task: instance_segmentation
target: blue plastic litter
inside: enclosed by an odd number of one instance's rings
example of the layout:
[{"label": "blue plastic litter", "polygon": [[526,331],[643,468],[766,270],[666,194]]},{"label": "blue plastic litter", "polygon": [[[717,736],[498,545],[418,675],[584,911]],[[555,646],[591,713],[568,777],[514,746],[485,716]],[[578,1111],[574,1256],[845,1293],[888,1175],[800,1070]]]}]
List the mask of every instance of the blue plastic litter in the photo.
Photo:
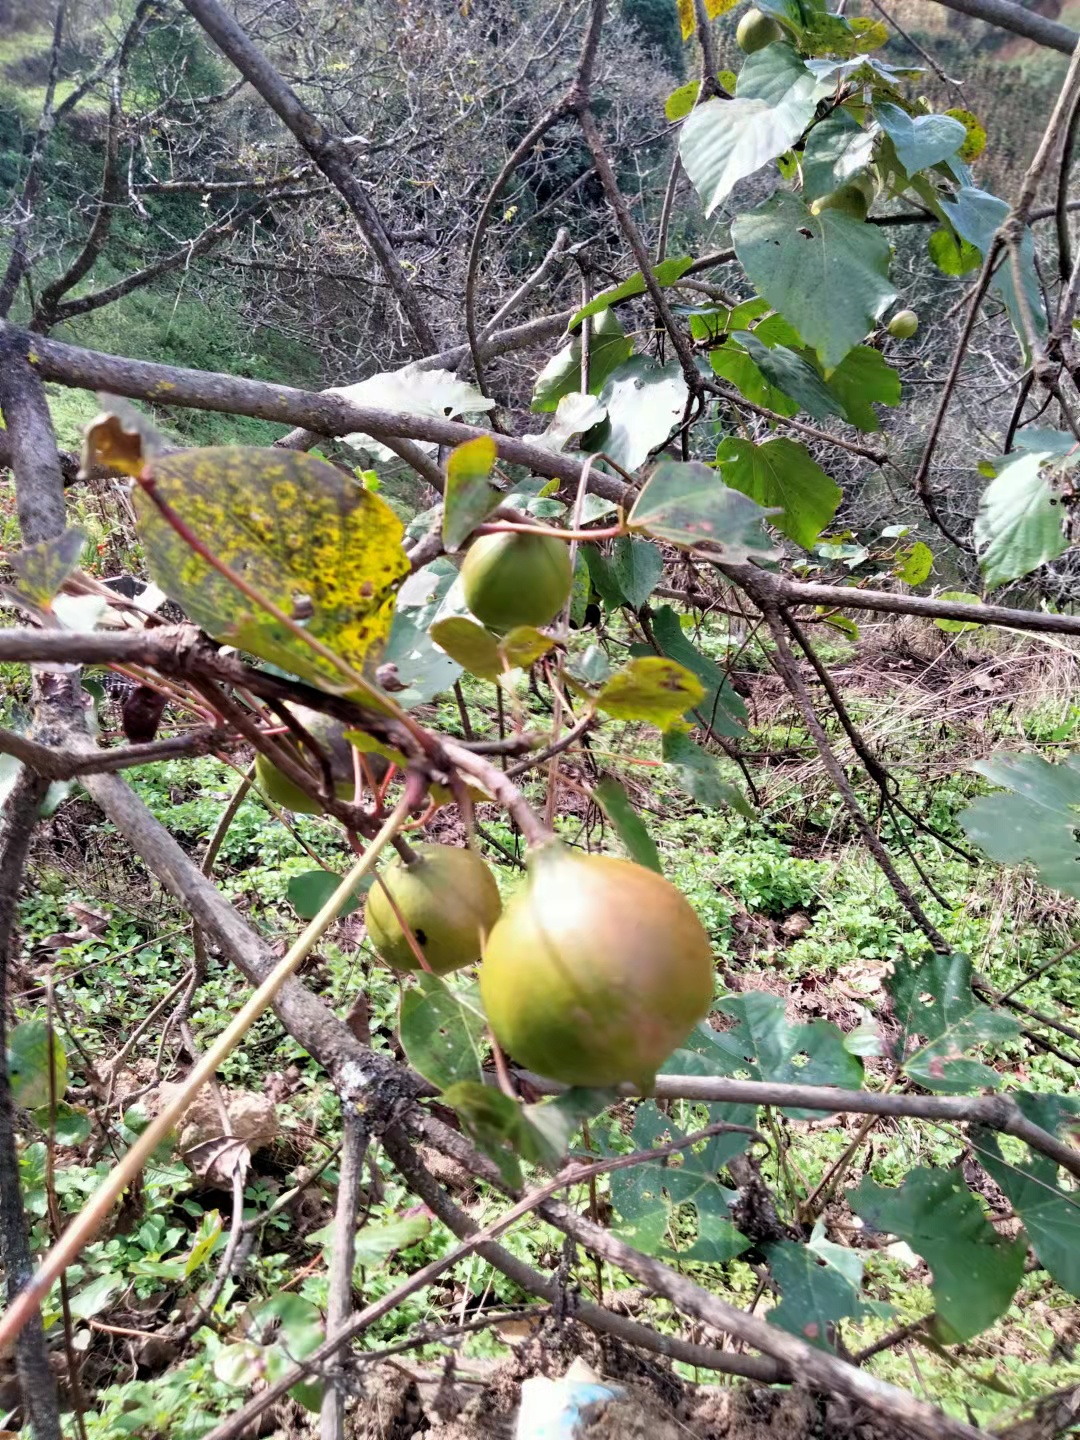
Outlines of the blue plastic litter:
[{"label": "blue plastic litter", "polygon": [[596,1408],[621,1398],[624,1391],[596,1380],[587,1380],[568,1375],[559,1381],[537,1376],[523,1383],[515,1440],[577,1440],[583,1434],[587,1417],[595,1416]]}]

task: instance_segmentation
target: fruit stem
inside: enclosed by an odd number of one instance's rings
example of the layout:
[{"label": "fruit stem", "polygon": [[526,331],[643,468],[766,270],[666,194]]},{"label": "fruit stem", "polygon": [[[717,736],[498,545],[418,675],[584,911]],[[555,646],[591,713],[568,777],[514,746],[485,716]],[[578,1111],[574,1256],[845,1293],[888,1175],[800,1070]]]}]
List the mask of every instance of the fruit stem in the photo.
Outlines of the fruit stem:
[{"label": "fruit stem", "polygon": [[392,839],[391,843],[405,865],[411,865],[417,862],[420,857],[403,836],[399,834]]}]

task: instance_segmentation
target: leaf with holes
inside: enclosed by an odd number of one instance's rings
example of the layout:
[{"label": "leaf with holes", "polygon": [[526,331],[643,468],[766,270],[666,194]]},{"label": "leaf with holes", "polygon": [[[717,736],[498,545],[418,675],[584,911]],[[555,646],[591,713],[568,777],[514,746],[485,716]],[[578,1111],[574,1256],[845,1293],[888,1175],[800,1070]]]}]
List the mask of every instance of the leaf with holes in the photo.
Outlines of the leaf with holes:
[{"label": "leaf with holes", "polygon": [[400,1007],[399,1037],[410,1066],[441,1091],[462,1080],[480,1081],[485,1050],[486,1023],[473,987],[466,990],[450,987],[437,976],[418,971],[413,985],[403,991]]},{"label": "leaf with holes", "polygon": [[880,316],[897,296],[888,279],[890,244],[878,228],[858,221],[836,209],[826,209],[813,216],[799,197],[780,191],[754,210],[737,217],[732,226],[732,238],[738,258],[752,284],[815,350],[826,369],[832,371],[875,325]]},{"label": "leaf with holes", "polygon": [[[826,1020],[794,1025],[787,1022],[785,1000],[761,990],[749,990],[722,998],[717,1008],[737,1022],[732,1030],[721,1032],[699,1028],[698,1033],[739,1070],[749,1070],[753,1078],[780,1084],[830,1085],[859,1090],[863,1081],[863,1063],[845,1046],[843,1032]],[[810,1119],[810,1113],[791,1110],[790,1114]]]},{"label": "leaf with holes", "polygon": [[656,656],[642,656],[631,660],[612,675],[596,697],[595,706],[617,719],[652,723],[662,730],[669,728],[688,710],[699,704],[704,696],[704,689],[696,677],[684,667],[671,660]]},{"label": "leaf with holes", "polygon": [[[303,453],[248,447],[222,447],[179,452],[153,462],[153,492],[216,558],[226,563],[259,593],[356,669],[374,670],[392,625],[396,590],[410,568],[402,546],[403,526],[386,502],[328,464]],[[226,579],[186,542],[143,489],[134,491],[139,531],[150,573],[162,590],[211,635],[309,680],[343,689],[348,684],[334,667]]]},{"label": "leaf with holes", "polygon": [[494,437],[482,434],[454,448],[447,459],[442,531],[445,548],[452,554],[470,534],[501,501],[501,495],[488,483],[497,455]]},{"label": "leaf with holes", "polygon": [[1059,764],[1052,764],[1039,755],[999,753],[971,766],[1004,792],[977,798],[958,818],[965,833],[993,859],[1010,866],[1027,862],[1036,866],[1043,883],[1080,900],[1080,848],[1076,839],[1080,824],[1080,754],[1072,754]]},{"label": "leaf with holes", "polygon": [[612,559],[612,570],[627,602],[636,609],[643,605],[662,575],[665,561],[654,543],[628,536],[620,536],[615,544]]},{"label": "leaf with holes", "polygon": [[685,548],[708,544],[722,549],[721,559],[737,564],[751,557],[772,558],[776,552],[761,523],[771,514],[725,483],[714,469],[700,462],[662,461],[657,465],[637,498],[627,524]]},{"label": "leaf with holes", "polygon": [[991,588],[1023,576],[1064,553],[1068,545],[1062,526],[1063,511],[1052,485],[1054,455],[1044,450],[1024,454],[1004,466],[983,493],[975,520],[974,537],[985,582]]},{"label": "leaf with holes", "polygon": [[87,538],[82,531],[69,527],[58,536],[26,546],[8,556],[8,562],[19,578],[19,593],[36,609],[47,610],[70,574],[77,568]]},{"label": "leaf with holes", "polygon": [[781,512],[775,526],[807,550],[833,519],[842,497],[840,489],[811,458],[804,445],[779,436],[758,446],[737,436],[721,442],[717,452],[717,463],[726,482],[774,513]]},{"label": "leaf with holes", "polygon": [[[749,1136],[737,1132],[710,1137],[700,1147],[679,1152],[665,1160],[649,1161],[611,1174],[610,1199],[621,1220],[616,1233],[647,1253],[720,1264],[742,1253],[749,1243],[728,1218],[728,1207],[735,1194],[719,1183],[718,1172],[728,1160],[745,1151]],[[631,1140],[634,1150],[644,1150],[682,1138],[684,1133],[650,1100],[638,1105]],[[673,1251],[665,1238],[675,1210],[681,1205],[693,1205],[698,1217],[698,1238],[691,1246]],[[731,1123],[747,1123],[742,1116]]]},{"label": "leaf with holes", "polygon": [[683,123],[679,143],[680,159],[698,194],[707,217],[731,192],[735,185],[790,149],[813,117],[819,82],[788,44],[774,43],[748,56],[740,73],[734,99],[712,99],[694,108]]},{"label": "leaf with holes", "polygon": [[960,1171],[920,1168],[910,1171],[899,1189],[884,1188],[867,1179],[845,1196],[856,1214],[879,1230],[895,1234],[925,1260],[932,1272],[931,1288],[936,1306],[936,1330],[946,1344],[973,1338],[993,1324],[1008,1308],[1023,1273],[1026,1245],[998,1235],[985,1217],[978,1201],[965,1184]]},{"label": "leaf with holes", "polygon": [[780,1304],[768,1312],[768,1321],[820,1348],[835,1348],[837,1323],[844,1318],[863,1319],[870,1313],[849,1277],[806,1244],[783,1241],[765,1247],[772,1278],[780,1289]]},{"label": "leaf with holes", "polygon": [[606,777],[593,789],[593,796],[616,831],[631,858],[640,864],[658,873],[662,873],[662,867],[656,845],[640,816],[633,807],[624,787],[612,777]]},{"label": "leaf with holes", "polygon": [[929,953],[919,960],[898,956],[887,984],[901,1030],[896,1046],[906,1076],[934,1092],[960,1094],[983,1088],[998,1088],[1003,1077],[984,1063],[966,1057],[965,1052],[978,1043],[1006,1041],[1018,1033],[1018,1024],[1009,1016],[978,1001],[971,986],[972,966],[966,955]]}]

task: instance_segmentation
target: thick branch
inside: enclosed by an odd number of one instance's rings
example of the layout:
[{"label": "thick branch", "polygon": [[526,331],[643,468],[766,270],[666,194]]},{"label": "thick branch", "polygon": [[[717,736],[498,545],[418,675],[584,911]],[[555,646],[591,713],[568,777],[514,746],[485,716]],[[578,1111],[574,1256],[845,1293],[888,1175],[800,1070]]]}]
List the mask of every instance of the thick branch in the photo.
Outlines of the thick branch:
[{"label": "thick branch", "polygon": [[935,0],[939,4],[983,21],[988,24],[1028,38],[1043,46],[1071,55],[1080,39],[1080,35],[1074,30],[1010,0]]}]

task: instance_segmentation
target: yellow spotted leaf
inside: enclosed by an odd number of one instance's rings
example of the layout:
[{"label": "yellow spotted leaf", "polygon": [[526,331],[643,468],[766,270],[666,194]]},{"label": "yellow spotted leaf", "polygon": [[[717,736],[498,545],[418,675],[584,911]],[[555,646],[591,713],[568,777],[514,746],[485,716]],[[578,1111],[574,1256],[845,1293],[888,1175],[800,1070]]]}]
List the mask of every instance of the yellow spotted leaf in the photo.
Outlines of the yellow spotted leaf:
[{"label": "yellow spotted leaf", "polygon": [[[328,463],[303,453],[251,447],[214,447],[167,455],[152,464],[155,492],[204,548],[238,574],[253,590],[357,670],[374,671],[392,622],[396,590],[410,568],[402,547],[403,526],[386,502]],[[136,489],[138,531],[152,578],[195,622],[213,636],[327,688],[348,689],[348,683],[334,666],[214,568],[180,533],[144,491]]]},{"label": "yellow spotted leaf", "polygon": [[151,420],[126,401],[117,397],[102,395],[100,399],[107,407],[85,427],[79,476],[90,476],[100,469],[137,477],[146,465],[166,448],[164,439]]},{"label": "yellow spotted leaf", "polygon": [[679,663],[660,657],[645,656],[633,659],[613,675],[603,687],[596,698],[596,706],[617,719],[647,721],[665,730],[676,724],[685,713],[700,704],[705,692],[698,678]]},{"label": "yellow spotted leaf", "polygon": [[677,5],[682,37],[685,42],[694,33],[696,21],[693,0],[677,0]]},{"label": "yellow spotted leaf", "polygon": [[980,157],[984,150],[987,142],[987,133],[983,125],[973,113],[963,108],[952,108],[943,113],[957,120],[965,127],[966,137],[959,151],[960,160],[969,164]]},{"label": "yellow spotted leaf", "polygon": [[27,546],[8,557],[11,567],[19,578],[19,594],[38,610],[47,610],[67,578],[78,565],[86,538],[82,531],[69,527],[61,535]]},{"label": "yellow spotted leaf", "polygon": [[856,53],[868,53],[886,44],[890,37],[888,27],[880,20],[862,16],[855,16],[850,19],[849,24],[856,38],[854,48]]}]

